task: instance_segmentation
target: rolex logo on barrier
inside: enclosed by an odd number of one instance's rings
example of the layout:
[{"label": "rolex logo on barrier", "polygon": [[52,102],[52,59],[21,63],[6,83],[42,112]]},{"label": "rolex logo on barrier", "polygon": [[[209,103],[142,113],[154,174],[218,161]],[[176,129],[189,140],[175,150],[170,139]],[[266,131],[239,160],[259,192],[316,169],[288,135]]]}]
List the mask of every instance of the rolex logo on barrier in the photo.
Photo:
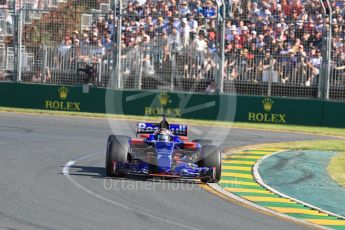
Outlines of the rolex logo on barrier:
[{"label": "rolex logo on barrier", "polygon": [[264,110],[267,112],[270,112],[272,108],[274,102],[269,98],[265,98],[267,99],[264,99],[262,103],[263,103]]},{"label": "rolex logo on barrier", "polygon": [[254,113],[256,112],[249,112],[248,115],[248,121],[254,122],[267,123],[287,123],[286,116],[286,114],[284,114],[272,113],[273,106],[274,102],[271,98],[265,98],[262,102],[264,112]]},{"label": "rolex logo on barrier", "polygon": [[68,88],[64,87],[60,87],[58,91],[59,91],[60,99],[64,100],[67,99],[68,93],[69,92]]},{"label": "rolex logo on barrier", "polygon": [[159,101],[161,106],[165,106],[167,105],[169,100],[169,96],[165,93],[161,93],[159,96]]},{"label": "rolex logo on barrier", "polygon": [[159,106],[151,106],[145,107],[145,115],[148,116],[158,116],[165,115],[171,117],[180,117],[182,116],[181,109],[179,108],[172,108],[168,107],[169,105],[172,101],[167,93],[162,93],[158,95]]},{"label": "rolex logo on barrier", "polygon": [[[58,90],[58,96],[60,100],[46,100],[45,103],[45,109],[54,110],[73,111],[81,111],[80,102],[75,102],[65,101],[67,98],[69,94],[69,89],[66,87],[60,87]],[[64,101],[59,101],[62,100]]]}]

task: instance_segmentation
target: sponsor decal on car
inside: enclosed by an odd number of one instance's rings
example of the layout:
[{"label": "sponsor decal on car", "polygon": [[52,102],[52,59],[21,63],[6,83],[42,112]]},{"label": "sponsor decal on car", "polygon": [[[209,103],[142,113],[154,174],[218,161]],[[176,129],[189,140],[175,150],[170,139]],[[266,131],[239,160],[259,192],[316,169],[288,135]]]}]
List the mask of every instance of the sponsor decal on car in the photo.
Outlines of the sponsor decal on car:
[{"label": "sponsor decal on car", "polygon": [[[137,125],[137,133],[153,133],[160,128],[158,124],[157,125],[150,123],[139,122]],[[187,132],[187,126],[185,125],[177,125],[171,124],[170,127],[170,131],[175,135],[185,135]]]}]

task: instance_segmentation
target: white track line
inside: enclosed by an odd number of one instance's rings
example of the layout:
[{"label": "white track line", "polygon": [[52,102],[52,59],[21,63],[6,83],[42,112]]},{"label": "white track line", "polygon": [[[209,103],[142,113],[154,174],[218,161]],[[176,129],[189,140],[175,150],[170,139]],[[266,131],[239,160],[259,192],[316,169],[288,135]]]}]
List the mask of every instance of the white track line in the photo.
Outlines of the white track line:
[{"label": "white track line", "polygon": [[68,176],[69,176],[70,167],[74,165],[76,162],[77,161],[70,161],[64,166],[63,171],[63,175]]},{"label": "white track line", "polygon": [[65,164],[62,171],[66,178],[77,187],[89,194],[108,203],[139,214],[156,220],[159,221],[171,224],[177,226],[181,228],[195,230],[200,230],[197,228],[186,225],[178,223],[177,222],[163,217],[159,217],[152,214],[141,211],[137,209],[132,208],[123,204],[113,201],[98,194],[94,192],[80,184],[75,181],[70,174],[70,169],[73,165],[79,161],[86,159],[90,157],[103,154],[104,153],[93,153],[95,154],[90,154],[79,158],[73,161],[70,161]]}]

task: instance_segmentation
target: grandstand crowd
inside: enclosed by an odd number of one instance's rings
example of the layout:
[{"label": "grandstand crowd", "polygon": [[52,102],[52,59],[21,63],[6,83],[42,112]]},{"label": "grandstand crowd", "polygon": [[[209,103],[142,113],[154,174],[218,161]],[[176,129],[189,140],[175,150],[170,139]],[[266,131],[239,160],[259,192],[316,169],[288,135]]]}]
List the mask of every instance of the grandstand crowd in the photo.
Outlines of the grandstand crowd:
[{"label": "grandstand crowd", "polygon": [[[148,75],[152,74],[165,75],[170,74],[172,67],[176,69],[175,73],[177,77],[192,78],[215,78],[219,64],[219,59],[221,39],[221,18],[223,18],[220,1],[202,0],[170,0],[166,1],[158,0],[129,0],[122,12],[122,23],[121,34],[118,34],[117,21],[114,17],[113,9],[107,14],[98,16],[89,28],[74,31],[66,35],[58,48],[59,63],[66,62],[70,63],[76,60],[90,61],[90,55],[95,62],[109,61],[113,49],[117,49],[116,44],[117,36],[121,36],[121,48],[122,72],[129,75],[136,71],[137,66],[141,65],[144,73]],[[331,1],[333,11],[331,22],[329,16],[324,16],[324,10],[319,0],[256,0],[248,1],[233,0],[226,1],[225,14],[225,70],[223,74],[224,79],[256,82],[267,81],[270,76],[273,82],[299,84],[307,86],[316,85],[326,53],[326,39],[329,27],[332,27],[332,37],[331,68],[332,76],[344,85],[345,59],[344,32],[345,0]]]}]

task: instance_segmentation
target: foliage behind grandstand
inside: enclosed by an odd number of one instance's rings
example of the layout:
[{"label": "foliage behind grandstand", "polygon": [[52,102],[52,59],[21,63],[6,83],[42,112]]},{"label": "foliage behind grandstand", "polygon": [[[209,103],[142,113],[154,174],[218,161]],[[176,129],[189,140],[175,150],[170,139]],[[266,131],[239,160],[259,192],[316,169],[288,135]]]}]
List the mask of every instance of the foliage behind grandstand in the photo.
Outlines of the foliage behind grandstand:
[{"label": "foliage behind grandstand", "polygon": [[99,9],[99,4],[107,1],[96,0],[98,1],[82,0],[69,0],[65,3],[60,3],[57,8],[50,9],[39,19],[34,21],[32,25],[27,26],[24,31],[25,35],[25,41],[29,41],[26,43],[44,43],[47,45],[55,45],[61,42],[64,36],[72,34],[73,31],[79,31],[81,23],[81,15],[84,13],[89,13],[93,9]]}]

